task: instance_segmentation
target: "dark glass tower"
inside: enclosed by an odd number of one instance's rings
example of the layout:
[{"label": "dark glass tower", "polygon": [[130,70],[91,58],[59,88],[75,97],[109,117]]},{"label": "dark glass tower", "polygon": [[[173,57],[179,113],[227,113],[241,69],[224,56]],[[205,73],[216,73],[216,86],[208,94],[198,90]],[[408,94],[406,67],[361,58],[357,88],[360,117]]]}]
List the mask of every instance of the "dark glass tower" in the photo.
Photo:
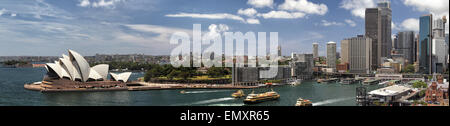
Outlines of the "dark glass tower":
[{"label": "dark glass tower", "polygon": [[380,43],[381,39],[381,17],[380,13],[381,13],[379,8],[367,8],[365,12],[365,36],[371,38],[372,40],[372,44],[371,48],[372,52],[371,56],[372,58],[372,64],[371,68],[372,70],[376,70],[381,63],[380,64],[381,55],[381,47]]},{"label": "dark glass tower", "polygon": [[381,63],[381,57],[384,57],[391,58],[392,42],[391,33],[392,33],[391,29],[392,25],[392,11],[390,7],[390,2],[388,1],[382,1],[378,3],[378,7],[376,8],[367,8],[365,12],[365,36],[371,38],[373,43],[372,44],[372,49],[373,53],[371,57],[372,57],[373,66],[372,69],[376,70],[377,68]]},{"label": "dark glass tower", "polygon": [[432,49],[431,51],[433,35],[432,34],[432,20],[433,18],[431,14],[429,15],[425,15],[420,17],[420,23],[419,42],[419,72],[423,73],[424,74],[432,74]]},{"label": "dark glass tower", "polygon": [[397,41],[395,44],[395,50],[396,50],[398,54],[402,54],[406,60],[406,64],[413,64],[414,62],[415,57],[414,42],[415,37],[414,36],[414,31],[407,31],[403,32],[399,32],[397,35]]},{"label": "dark glass tower", "polygon": [[391,39],[392,31],[392,11],[390,7],[390,2],[388,1],[380,1],[378,4],[378,8],[380,8],[381,22],[381,41],[380,39],[381,45],[381,57],[385,57],[389,58],[391,57],[392,43],[392,37]]}]

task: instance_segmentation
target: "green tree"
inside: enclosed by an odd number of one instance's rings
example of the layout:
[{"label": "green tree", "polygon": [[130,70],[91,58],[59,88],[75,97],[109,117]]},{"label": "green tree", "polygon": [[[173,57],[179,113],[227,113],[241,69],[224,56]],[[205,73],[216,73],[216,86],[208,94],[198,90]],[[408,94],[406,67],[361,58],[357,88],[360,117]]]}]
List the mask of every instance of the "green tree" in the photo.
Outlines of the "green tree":
[{"label": "green tree", "polygon": [[415,72],[415,68],[414,65],[411,64],[407,66],[402,72],[403,73],[414,73]]},{"label": "green tree", "polygon": [[191,73],[189,72],[182,71],[184,72],[180,72],[177,77],[182,78],[185,80],[186,80],[190,77],[192,77]]},{"label": "green tree", "polygon": [[149,71],[147,71],[144,76],[144,80],[145,82],[149,82],[152,77],[153,79],[153,74]]},{"label": "green tree", "polygon": [[415,82],[413,84],[413,88],[427,88],[428,85],[424,82],[420,81]]},{"label": "green tree", "polygon": [[172,70],[167,76],[168,79],[173,80],[173,78],[178,77],[181,73],[181,71],[177,70]]},{"label": "green tree", "polygon": [[161,67],[158,65],[153,66],[150,70],[148,70],[144,76],[144,81],[148,82],[149,80],[150,82],[151,78],[160,77],[164,75],[162,71],[163,71]]},{"label": "green tree", "polygon": [[207,74],[209,77],[222,77],[226,75],[229,75],[230,73],[230,72],[227,68],[223,67],[212,67],[208,69]]}]

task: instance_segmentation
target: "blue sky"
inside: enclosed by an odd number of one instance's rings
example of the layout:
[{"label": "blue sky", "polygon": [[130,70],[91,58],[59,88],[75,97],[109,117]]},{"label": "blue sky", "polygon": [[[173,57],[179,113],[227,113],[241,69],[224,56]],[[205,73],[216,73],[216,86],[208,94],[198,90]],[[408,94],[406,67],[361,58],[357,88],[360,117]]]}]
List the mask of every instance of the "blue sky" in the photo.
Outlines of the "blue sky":
[{"label": "blue sky", "polygon": [[[168,55],[175,46],[169,44],[169,37],[175,32],[180,31],[191,32],[193,24],[201,24],[203,33],[213,33],[220,34],[224,32],[279,32],[279,42],[282,47],[284,55],[288,55],[292,52],[305,53],[312,53],[312,43],[317,41],[320,45],[320,54],[325,55],[325,42],[334,41],[339,43],[342,39],[355,36],[364,33],[364,8],[375,7],[378,0],[0,0],[0,56],[56,56],[64,53],[69,49],[75,50],[84,55],[107,54],[130,54],[135,53],[153,55]],[[392,0],[393,20],[393,33],[408,30],[418,31],[418,18],[424,14],[432,13],[438,16],[448,15],[449,0]]]}]

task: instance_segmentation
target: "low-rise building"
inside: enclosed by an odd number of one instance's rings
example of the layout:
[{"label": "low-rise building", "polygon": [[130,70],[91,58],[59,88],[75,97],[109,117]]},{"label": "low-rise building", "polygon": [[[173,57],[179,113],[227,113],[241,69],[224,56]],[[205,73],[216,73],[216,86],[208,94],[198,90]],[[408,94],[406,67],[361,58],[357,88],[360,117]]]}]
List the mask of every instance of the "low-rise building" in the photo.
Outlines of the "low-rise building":
[{"label": "low-rise building", "polygon": [[398,85],[394,85],[392,86],[391,86],[375,90],[368,93],[373,101],[376,101],[380,103],[390,103],[395,102],[403,97],[407,95],[413,91],[411,88],[403,86]]},{"label": "low-rise building", "polygon": [[349,63],[345,63],[343,64],[338,64],[336,67],[337,71],[340,73],[344,73],[348,72],[349,68]]},{"label": "low-rise building", "polygon": [[298,79],[302,79],[304,80],[308,79],[312,79],[314,70],[314,61],[313,54],[293,54],[292,60],[289,64],[289,66],[291,69],[291,77],[294,77]]},{"label": "low-rise building", "polygon": [[378,68],[377,71],[378,74],[395,74],[396,73],[394,69],[392,68],[386,67],[388,68]]},{"label": "low-rise building", "polygon": [[441,77],[438,77],[437,81],[431,82],[431,83],[427,89],[426,92],[424,100],[429,103],[444,103],[445,99],[449,100],[448,99],[448,89],[449,83]]}]

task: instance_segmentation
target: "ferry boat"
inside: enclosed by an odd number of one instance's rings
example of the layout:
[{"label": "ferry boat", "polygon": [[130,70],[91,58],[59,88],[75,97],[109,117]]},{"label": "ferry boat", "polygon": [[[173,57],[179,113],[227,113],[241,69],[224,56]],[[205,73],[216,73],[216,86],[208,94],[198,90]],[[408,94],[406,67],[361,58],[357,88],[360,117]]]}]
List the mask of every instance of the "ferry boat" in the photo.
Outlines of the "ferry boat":
[{"label": "ferry boat", "polygon": [[231,96],[235,98],[240,98],[245,96],[244,92],[242,91],[244,90],[238,90],[238,91],[232,94]]},{"label": "ferry boat", "polygon": [[347,79],[343,79],[339,82],[342,84],[348,85],[353,84],[357,83],[356,82],[356,80],[354,79],[349,78]]},{"label": "ferry boat", "polygon": [[308,100],[305,100],[301,98],[299,98],[296,103],[295,106],[312,106],[312,102]]},{"label": "ferry boat", "polygon": [[321,83],[325,81],[325,79],[319,79],[318,78],[317,83]]},{"label": "ferry boat", "polygon": [[390,83],[390,81],[386,81],[379,83],[379,85],[386,85]]},{"label": "ferry boat", "polygon": [[337,82],[340,80],[337,78],[332,78],[328,79],[320,79],[316,82],[319,83],[323,83],[325,84]]},{"label": "ferry boat", "polygon": [[253,92],[247,96],[245,100],[243,101],[245,105],[246,104],[254,104],[263,102],[267,101],[276,100],[280,98],[280,96],[276,91],[275,93],[272,89],[272,91],[259,94],[254,94],[254,92]]},{"label": "ferry boat", "polygon": [[300,79],[289,79],[288,81],[287,79],[287,84],[292,85],[298,85],[302,83],[302,80]]},{"label": "ferry boat", "polygon": [[363,84],[364,85],[374,85],[380,82],[380,80],[376,80],[368,79],[364,81]]}]

